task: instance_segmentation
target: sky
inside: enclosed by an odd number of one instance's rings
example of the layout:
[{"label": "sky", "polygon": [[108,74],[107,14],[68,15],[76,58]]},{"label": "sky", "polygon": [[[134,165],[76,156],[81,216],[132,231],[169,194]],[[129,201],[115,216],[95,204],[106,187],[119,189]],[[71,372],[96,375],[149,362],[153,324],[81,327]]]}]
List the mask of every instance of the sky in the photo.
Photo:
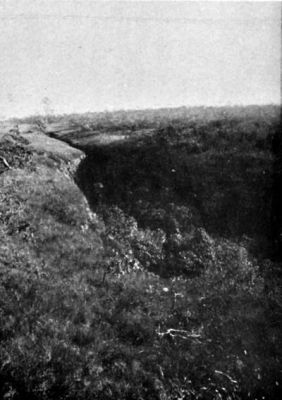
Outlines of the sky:
[{"label": "sky", "polygon": [[[131,1],[49,0],[0,0],[0,118],[23,116],[51,111],[61,113],[201,105],[262,104],[280,103],[281,55],[281,2],[249,2]],[[43,102],[48,97],[49,103]]]}]

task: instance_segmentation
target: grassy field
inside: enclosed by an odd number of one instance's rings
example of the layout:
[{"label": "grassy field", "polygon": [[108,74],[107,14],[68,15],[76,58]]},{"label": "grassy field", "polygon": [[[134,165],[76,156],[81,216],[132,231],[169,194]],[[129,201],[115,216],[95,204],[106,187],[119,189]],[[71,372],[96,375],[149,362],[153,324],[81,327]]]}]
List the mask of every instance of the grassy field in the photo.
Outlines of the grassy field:
[{"label": "grassy field", "polygon": [[[27,143],[32,134],[4,135],[0,142],[0,155],[10,166],[0,164],[0,398],[6,399],[73,400],[197,400],[277,399],[281,396],[282,374],[282,335],[281,264],[273,242],[279,229],[279,208],[273,199],[273,189],[278,179],[279,152],[272,147],[280,129],[280,109],[274,106],[254,107],[208,108],[139,111],[48,117],[48,124],[39,117],[27,118],[26,123],[40,122],[43,131],[54,132],[55,123],[68,128],[61,139],[84,149],[87,155],[73,175],[72,156],[66,159],[63,150],[55,154],[55,141],[45,153],[41,135],[32,148]],[[273,211],[276,215],[276,232],[272,231]],[[95,135],[104,140],[93,141]],[[122,140],[110,140],[111,135]]]}]

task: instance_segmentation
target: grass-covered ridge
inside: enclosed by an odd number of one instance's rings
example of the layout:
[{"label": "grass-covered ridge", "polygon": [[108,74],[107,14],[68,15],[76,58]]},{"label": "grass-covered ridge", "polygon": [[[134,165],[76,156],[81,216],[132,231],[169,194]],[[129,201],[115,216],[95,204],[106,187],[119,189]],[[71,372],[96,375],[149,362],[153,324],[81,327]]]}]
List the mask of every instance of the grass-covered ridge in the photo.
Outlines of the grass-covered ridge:
[{"label": "grass-covered ridge", "polygon": [[[27,148],[22,139],[18,138],[0,142],[0,154],[9,163],[0,170],[1,199],[0,210],[0,398],[52,400],[63,399],[132,400],[149,399],[278,399],[281,391],[281,323],[282,311],[279,272],[279,264],[256,254],[253,238],[246,235],[238,236],[215,234],[203,226],[203,215],[196,203],[180,202],[169,187],[168,200],[165,208],[161,197],[166,190],[151,187],[152,199],[147,185],[134,193],[134,211],[131,215],[126,191],[119,176],[120,169],[114,177],[110,162],[103,164],[103,157],[109,158],[111,153],[126,158],[120,147],[101,151],[101,170],[96,173],[102,178],[102,171],[117,181],[88,181],[92,186],[91,211],[83,194],[75,184],[69,172],[71,165],[60,157]],[[164,178],[163,167],[141,171],[135,170],[137,155],[128,160],[129,171],[122,167],[129,183],[130,173],[149,178],[145,183]],[[173,155],[171,162],[175,162],[177,149],[168,142],[171,129],[162,128],[157,137]],[[254,154],[255,160],[260,155],[266,163],[265,155],[271,159],[271,150],[264,147]],[[179,166],[191,157],[206,157],[195,149],[189,154],[185,149],[186,160],[180,158]],[[219,144],[217,157],[228,154]],[[147,161],[153,162],[157,158],[147,153]],[[153,147],[150,139],[147,149]],[[155,198],[160,193],[159,204]],[[163,149],[158,152],[164,157]],[[168,176],[168,183],[174,181]]]}]

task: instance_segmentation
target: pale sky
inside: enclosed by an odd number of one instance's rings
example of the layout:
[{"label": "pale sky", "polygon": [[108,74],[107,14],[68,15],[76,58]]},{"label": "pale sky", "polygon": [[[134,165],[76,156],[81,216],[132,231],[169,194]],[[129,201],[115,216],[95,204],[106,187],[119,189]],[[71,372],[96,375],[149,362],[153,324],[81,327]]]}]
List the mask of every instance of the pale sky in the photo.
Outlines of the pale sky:
[{"label": "pale sky", "polygon": [[45,111],[41,100],[48,96],[56,113],[63,113],[123,109],[132,109],[197,105],[252,104],[280,103],[281,2],[184,2],[172,1],[134,2],[74,0],[0,0],[0,118],[28,115]]}]

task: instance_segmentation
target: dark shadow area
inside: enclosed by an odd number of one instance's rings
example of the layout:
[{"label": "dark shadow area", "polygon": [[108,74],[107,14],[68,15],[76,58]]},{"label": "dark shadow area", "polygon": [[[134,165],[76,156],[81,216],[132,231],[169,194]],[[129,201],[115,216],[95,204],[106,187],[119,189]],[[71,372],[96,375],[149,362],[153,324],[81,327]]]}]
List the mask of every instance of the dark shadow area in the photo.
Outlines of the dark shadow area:
[{"label": "dark shadow area", "polygon": [[272,254],[273,231],[272,227],[273,213],[277,214],[276,230],[278,230],[280,210],[280,198],[273,199],[273,185],[279,186],[278,177],[273,184],[273,158],[271,152],[251,149],[230,147],[223,149],[210,148],[203,151],[195,146],[184,137],[177,137],[170,141],[171,133],[169,129],[141,142],[107,147],[93,148],[79,166],[76,175],[77,184],[84,193],[93,208],[100,204],[116,205],[135,218],[141,227],[158,228],[164,229],[163,222],[154,218],[153,214],[171,214],[173,207],[189,207],[193,214],[194,222],[199,226],[203,226],[210,234],[236,239],[244,235],[254,239],[255,250],[268,255]]},{"label": "dark shadow area", "polygon": [[274,158],[273,167],[273,184],[272,207],[272,232],[274,251],[274,256],[278,261],[282,261],[282,137],[281,110],[280,113],[280,123],[277,128],[273,138],[272,146],[272,150]]}]

